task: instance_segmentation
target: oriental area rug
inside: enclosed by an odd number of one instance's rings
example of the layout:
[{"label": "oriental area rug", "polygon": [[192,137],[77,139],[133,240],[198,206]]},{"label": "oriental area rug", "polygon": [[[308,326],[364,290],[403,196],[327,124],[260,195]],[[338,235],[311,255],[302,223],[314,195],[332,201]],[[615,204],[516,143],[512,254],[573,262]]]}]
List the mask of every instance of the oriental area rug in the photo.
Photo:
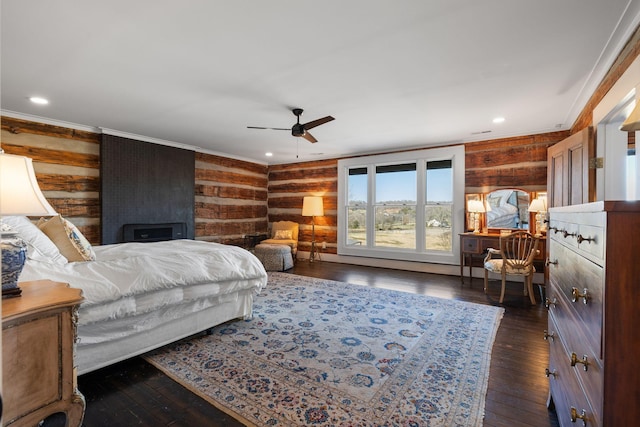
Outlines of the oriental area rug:
[{"label": "oriental area rug", "polygon": [[191,337],[147,354],[144,358],[169,376],[235,418],[250,426],[475,426],[482,425],[491,352],[497,329],[504,312],[501,308],[281,273],[269,273],[269,283],[255,299],[253,319],[230,322],[214,328],[212,334]]}]

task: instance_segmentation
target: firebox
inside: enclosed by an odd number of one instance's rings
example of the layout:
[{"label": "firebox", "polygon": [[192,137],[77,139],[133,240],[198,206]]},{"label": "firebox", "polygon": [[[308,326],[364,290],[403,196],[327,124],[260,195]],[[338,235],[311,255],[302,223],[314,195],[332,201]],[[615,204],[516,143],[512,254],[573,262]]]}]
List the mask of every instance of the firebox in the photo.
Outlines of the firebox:
[{"label": "firebox", "polygon": [[186,223],[178,222],[180,223],[141,224],[125,224],[123,227],[123,242],[152,242],[179,239],[187,238],[186,227]]}]

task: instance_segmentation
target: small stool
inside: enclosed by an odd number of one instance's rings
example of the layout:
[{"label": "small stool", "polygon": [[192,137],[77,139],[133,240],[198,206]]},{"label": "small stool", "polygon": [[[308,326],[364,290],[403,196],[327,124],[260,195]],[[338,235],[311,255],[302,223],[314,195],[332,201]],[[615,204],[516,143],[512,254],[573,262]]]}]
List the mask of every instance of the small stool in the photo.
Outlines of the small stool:
[{"label": "small stool", "polygon": [[272,244],[259,244],[254,247],[254,252],[256,256],[262,263],[266,270],[271,271],[283,271],[292,268],[294,264],[290,246],[286,245]]}]

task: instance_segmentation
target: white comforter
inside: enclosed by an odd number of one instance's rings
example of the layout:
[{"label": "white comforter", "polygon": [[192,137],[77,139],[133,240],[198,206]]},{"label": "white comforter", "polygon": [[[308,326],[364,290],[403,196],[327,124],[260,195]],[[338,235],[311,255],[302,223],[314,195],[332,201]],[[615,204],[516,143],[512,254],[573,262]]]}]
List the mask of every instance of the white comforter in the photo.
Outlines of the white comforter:
[{"label": "white comforter", "polygon": [[257,294],[267,282],[267,274],[259,260],[251,253],[238,247],[193,240],[175,240],[166,242],[144,243],[127,243],[93,247],[96,254],[96,261],[68,263],[64,265],[28,260],[21,276],[21,281],[48,279],[69,283],[70,286],[82,289],[85,300],[81,306],[80,324],[84,324],[148,312],[158,307],[194,300],[204,296],[217,296],[253,289]]}]

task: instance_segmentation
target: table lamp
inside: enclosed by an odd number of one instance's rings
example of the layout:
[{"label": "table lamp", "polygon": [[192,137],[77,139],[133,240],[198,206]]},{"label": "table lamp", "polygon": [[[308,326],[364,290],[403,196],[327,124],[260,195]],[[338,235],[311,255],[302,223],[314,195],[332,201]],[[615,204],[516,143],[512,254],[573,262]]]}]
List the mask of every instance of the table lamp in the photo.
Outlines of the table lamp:
[{"label": "table lamp", "polygon": [[480,213],[485,213],[485,207],[482,201],[478,200],[469,200],[467,207],[468,212],[472,213],[473,217],[474,233],[479,233],[479,219]]},{"label": "table lamp", "polygon": [[546,227],[543,221],[544,216],[545,218],[547,209],[546,202],[546,198],[535,198],[531,203],[528,209],[530,213],[531,212],[535,212],[536,230],[536,235],[539,236],[546,231]]},{"label": "table lamp", "polygon": [[[56,215],[56,211],[49,204],[39,188],[33,167],[31,158],[21,156],[6,154],[0,148],[0,217],[15,215],[35,216],[48,215]],[[16,233],[1,225],[2,277],[2,297],[20,296],[21,291],[18,285],[18,279],[26,261],[27,251],[26,243]]]}]

